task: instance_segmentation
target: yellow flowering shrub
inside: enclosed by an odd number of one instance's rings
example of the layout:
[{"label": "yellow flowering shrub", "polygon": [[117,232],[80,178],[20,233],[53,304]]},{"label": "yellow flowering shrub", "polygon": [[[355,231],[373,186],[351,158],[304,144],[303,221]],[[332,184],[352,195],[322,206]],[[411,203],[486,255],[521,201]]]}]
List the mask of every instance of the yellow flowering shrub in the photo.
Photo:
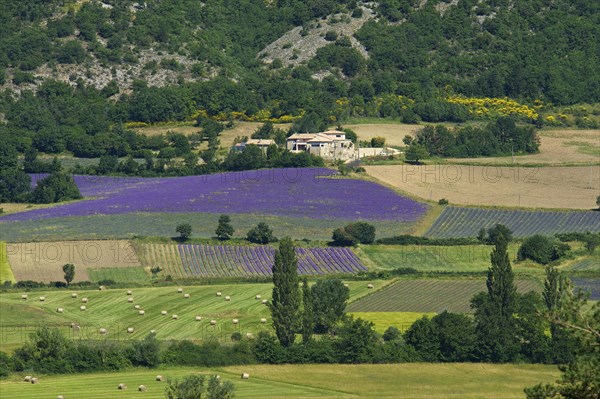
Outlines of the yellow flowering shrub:
[{"label": "yellow flowering shrub", "polygon": [[[480,117],[513,116],[533,120],[538,119],[538,113],[535,109],[527,105],[521,104],[514,100],[507,98],[471,98],[460,96],[451,96],[446,99],[449,103],[464,105],[470,114]],[[542,106],[541,101],[537,100],[535,102],[537,108]]]}]

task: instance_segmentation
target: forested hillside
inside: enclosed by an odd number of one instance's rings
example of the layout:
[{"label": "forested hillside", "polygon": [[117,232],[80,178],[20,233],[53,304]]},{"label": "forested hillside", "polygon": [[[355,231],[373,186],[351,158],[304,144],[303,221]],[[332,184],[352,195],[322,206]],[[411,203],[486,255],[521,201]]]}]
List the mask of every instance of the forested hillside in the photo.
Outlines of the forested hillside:
[{"label": "forested hillside", "polygon": [[[301,130],[317,130],[327,123],[339,123],[351,116],[393,117],[408,123],[419,121],[461,121],[509,114],[526,123],[556,123],[556,118],[542,118],[538,112],[543,106],[600,103],[600,3],[594,0],[454,0],[447,2],[432,0],[385,0],[367,3],[354,0],[214,0],[203,2],[195,0],[136,2],[132,0],[25,0],[5,2],[0,18],[0,137],[22,153],[32,145],[41,152],[60,153],[68,142],[102,149],[94,157],[106,152],[107,135],[119,136],[126,142],[121,123],[192,120],[204,116],[223,121],[234,119],[280,122],[302,121]],[[484,102],[505,97],[517,100],[494,107]],[[580,126],[594,127],[594,119],[580,118]],[[284,40],[292,34],[300,38],[292,43]]]}]

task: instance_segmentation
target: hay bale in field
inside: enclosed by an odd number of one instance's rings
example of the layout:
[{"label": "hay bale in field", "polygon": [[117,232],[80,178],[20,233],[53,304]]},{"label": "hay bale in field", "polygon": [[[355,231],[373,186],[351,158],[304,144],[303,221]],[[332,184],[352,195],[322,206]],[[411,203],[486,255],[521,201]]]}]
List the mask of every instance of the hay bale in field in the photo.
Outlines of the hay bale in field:
[{"label": "hay bale in field", "polygon": [[190,294],[186,294],[188,293],[184,294],[184,296],[182,296],[186,299],[189,299],[190,298]]},{"label": "hay bale in field", "polygon": [[106,289],[106,287],[102,285],[97,288],[101,291],[107,290]]},{"label": "hay bale in field", "polygon": [[202,317],[200,316],[196,316],[195,319],[197,321],[201,321],[202,319]]},{"label": "hay bale in field", "polygon": [[262,300],[262,304],[268,304],[268,300],[264,299]]},{"label": "hay bale in field", "polygon": [[231,297],[229,296],[225,296],[225,301],[230,301],[231,299]]},{"label": "hay bale in field", "polygon": [[58,309],[57,307],[57,313],[63,313],[64,311],[64,309],[59,307]]},{"label": "hay bale in field", "polygon": [[23,381],[27,382],[31,382],[31,379],[34,377],[30,376],[25,376],[23,380]]},{"label": "hay bale in field", "polygon": [[118,385],[118,389],[121,390],[126,390],[127,388],[128,387],[124,384],[122,383]]},{"label": "hay bale in field", "polygon": [[374,287],[374,285],[372,284],[368,284],[367,287],[369,289],[373,289]]},{"label": "hay bale in field", "polygon": [[246,338],[249,339],[254,339],[254,335],[251,333],[246,333]]},{"label": "hay bale in field", "polygon": [[182,288],[178,288],[177,292],[179,293],[183,293],[183,289]]},{"label": "hay bale in field", "polygon": [[58,399],[64,399],[64,396],[63,395],[59,395],[55,398]]},{"label": "hay bale in field", "polygon": [[179,319],[178,318],[178,315],[172,315],[172,319],[175,320]]},{"label": "hay bale in field", "polygon": [[261,299],[262,298],[261,295],[255,295],[255,299]]},{"label": "hay bale in field", "polygon": [[101,328],[100,327],[99,332],[102,335],[106,335],[107,333],[107,329],[105,328]]},{"label": "hay bale in field", "polygon": [[22,300],[26,300],[28,299],[28,295],[26,294],[22,294],[21,297]]},{"label": "hay bale in field", "polygon": [[87,310],[86,306],[82,306],[84,305],[80,306],[80,311],[86,311]]},{"label": "hay bale in field", "polygon": [[150,333],[152,334],[156,334],[156,330],[151,330]]},{"label": "hay bale in field", "polygon": [[216,296],[218,297],[222,296],[222,293],[220,292],[216,292]]},{"label": "hay bale in field", "polygon": [[165,316],[166,314],[167,316],[168,312],[164,310],[162,312],[161,310],[161,315]]},{"label": "hay bale in field", "polygon": [[345,283],[344,284],[343,283],[344,287],[349,288],[349,284]]},{"label": "hay bale in field", "polygon": [[139,305],[134,305],[134,309],[137,310],[138,310],[142,307]]},{"label": "hay bale in field", "polygon": [[78,296],[78,294],[76,293],[71,293],[71,298],[77,298]]},{"label": "hay bale in field", "polygon": [[33,384],[37,384],[39,383],[39,379],[34,377],[32,377],[30,382]]},{"label": "hay bale in field", "polygon": [[127,333],[132,333],[134,332],[134,328],[130,327],[128,328],[127,329]]},{"label": "hay bale in field", "polygon": [[126,295],[132,295],[132,291],[131,290],[127,290]]},{"label": "hay bale in field", "polygon": [[213,319],[213,320],[210,321],[210,324],[214,326],[215,325],[217,324],[217,321]]},{"label": "hay bale in field", "polygon": [[232,322],[234,325],[239,323],[239,320],[237,319],[233,319]]},{"label": "hay bale in field", "polygon": [[146,392],[147,391],[147,387],[144,385],[139,385],[138,387],[138,391],[142,392]]},{"label": "hay bale in field", "polygon": [[157,375],[156,377],[156,381],[163,382],[164,380],[163,376],[161,375]]},{"label": "hay bale in field", "polygon": [[242,379],[249,379],[249,377],[250,377],[248,373],[242,373],[241,378]]},{"label": "hay bale in field", "polygon": [[85,297],[81,299],[81,302],[84,303],[88,303],[88,298]]},{"label": "hay bale in field", "polygon": [[135,300],[131,297],[127,299],[128,303],[131,303]]},{"label": "hay bale in field", "polygon": [[141,315],[145,315],[145,311],[143,310],[139,310],[138,314]]},{"label": "hay bale in field", "polygon": [[44,302],[45,300],[45,296],[40,296],[39,299],[40,302]]},{"label": "hay bale in field", "polygon": [[70,325],[71,328],[74,329],[79,327],[78,323],[72,322]]},{"label": "hay bale in field", "polygon": [[265,322],[266,324],[267,320],[266,318],[262,318],[261,317],[260,322],[264,324]]}]

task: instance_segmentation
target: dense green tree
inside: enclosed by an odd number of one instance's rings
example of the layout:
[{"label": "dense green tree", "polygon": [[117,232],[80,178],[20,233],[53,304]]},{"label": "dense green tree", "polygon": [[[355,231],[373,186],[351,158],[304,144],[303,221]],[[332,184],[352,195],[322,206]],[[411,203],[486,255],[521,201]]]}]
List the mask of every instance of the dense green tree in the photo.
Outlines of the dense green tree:
[{"label": "dense green tree", "polygon": [[337,332],[338,340],[334,343],[341,363],[367,363],[372,362],[379,338],[373,327],[375,326],[372,322],[350,316],[346,318]]},{"label": "dense green tree", "polygon": [[216,229],[215,234],[218,239],[223,241],[230,239],[234,232],[234,228],[231,224],[231,218],[227,215],[221,214],[218,220],[218,225]]},{"label": "dense green tree", "polygon": [[131,358],[134,365],[153,368],[158,366],[160,362],[159,349],[160,351],[160,341],[156,338],[156,334],[150,333],[142,340],[133,341]]},{"label": "dense green tree", "polygon": [[192,226],[188,223],[182,223],[176,226],[176,232],[180,234],[180,239],[184,240],[184,241],[189,239],[192,233]]},{"label": "dense green tree", "polygon": [[312,339],[312,337],[314,330],[315,321],[313,308],[314,302],[311,288],[306,277],[304,277],[302,285],[302,341],[304,345],[308,345]]},{"label": "dense green tree", "polygon": [[27,196],[31,189],[31,177],[24,172],[15,168],[2,168],[0,171],[0,202],[24,202],[27,198]]},{"label": "dense green tree", "polygon": [[539,235],[534,235],[525,239],[519,248],[517,256],[519,260],[530,259],[536,262],[544,265],[556,260],[565,255],[570,248],[567,244],[559,242],[557,239],[537,234]]},{"label": "dense green tree", "polygon": [[13,367],[11,358],[5,353],[0,351],[0,378],[2,377],[6,377],[13,371]]},{"label": "dense green tree", "polygon": [[349,298],[349,290],[340,279],[325,279],[323,280],[318,280],[315,285],[311,288],[312,294],[312,309],[314,320],[314,331],[321,334],[331,332],[336,324],[344,318],[346,303]]},{"label": "dense green tree", "polygon": [[282,346],[288,347],[294,343],[296,333],[299,329],[300,325],[300,299],[299,280],[297,266],[297,260],[294,247],[290,238],[287,237],[281,240],[278,250],[276,250],[273,271],[273,281],[274,287],[270,306],[273,324],[278,340]]},{"label": "dense green tree", "polygon": [[423,145],[412,142],[406,150],[405,155],[405,159],[410,162],[414,162],[418,164],[420,163],[420,161],[429,157],[427,150]]},{"label": "dense green tree", "polygon": [[274,237],[272,229],[264,222],[260,222],[257,226],[249,230],[247,234],[247,240],[253,243],[260,244],[267,244],[276,241],[276,238]]},{"label": "dense green tree", "polygon": [[68,285],[73,281],[75,274],[75,266],[72,264],[64,264],[62,268],[64,274],[64,278],[66,282],[67,286]]},{"label": "dense green tree", "polygon": [[37,182],[35,189],[31,192],[31,201],[35,203],[53,203],[83,198],[72,177],[62,172],[54,172]]}]

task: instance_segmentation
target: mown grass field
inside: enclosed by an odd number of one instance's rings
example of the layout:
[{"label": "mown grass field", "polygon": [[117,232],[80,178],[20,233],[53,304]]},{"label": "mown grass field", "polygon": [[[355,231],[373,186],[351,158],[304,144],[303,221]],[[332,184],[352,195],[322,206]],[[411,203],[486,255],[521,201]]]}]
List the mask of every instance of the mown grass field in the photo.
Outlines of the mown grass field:
[{"label": "mown grass field", "polygon": [[104,280],[112,280],[121,283],[140,283],[138,284],[150,283],[152,279],[149,273],[142,267],[127,267],[125,268],[114,268],[88,269],[87,271],[90,281],[97,282]]},{"label": "mown grass field", "polygon": [[[99,215],[80,217],[58,218],[20,222],[0,223],[0,240],[12,242],[76,240],[111,239],[125,239],[139,236],[174,237],[179,235],[174,230],[179,223],[188,223],[192,225],[194,237],[210,238],[215,235],[219,215],[210,213],[137,213],[135,214],[109,215]],[[273,230],[276,237],[290,236],[295,239],[330,240],[334,229],[352,222],[348,220],[314,219],[248,214],[229,214],[235,229],[234,237],[244,238],[248,230],[261,222],[267,223]],[[410,232],[415,223],[388,221],[371,222],[376,228],[378,237],[386,237]]]},{"label": "mown grass field", "polygon": [[[391,270],[401,268],[411,268],[421,272],[448,272],[461,273],[484,272],[490,267],[490,256],[493,246],[483,245],[442,246],[412,245],[401,246],[381,245],[371,245],[358,247],[354,251],[369,269],[378,270]],[[544,268],[532,262],[515,262],[519,246],[518,242],[509,245],[508,251],[514,271],[518,273],[535,274],[544,274]]]},{"label": "mown grass field", "polygon": [[[408,279],[398,280],[394,283],[365,297],[350,304],[346,310],[350,312],[431,312],[440,313],[444,311],[463,313],[470,312],[470,299],[479,292],[486,291],[485,278],[476,279],[453,279],[449,280],[435,279]],[[534,280],[516,280],[518,292],[541,291],[541,284]]]},{"label": "mown grass field", "polygon": [[[67,398],[89,399],[110,398],[164,398],[165,382],[156,382],[154,377],[158,374],[171,379],[176,379],[192,373],[219,374],[223,379],[232,381],[235,385],[237,398],[394,398],[440,398],[523,398],[523,388],[543,382],[550,382],[558,379],[559,373],[555,366],[539,365],[493,364],[446,364],[411,363],[383,365],[271,365],[235,366],[212,370],[200,370],[188,368],[160,368],[155,370],[137,369],[126,372],[52,376],[41,376],[38,385],[21,382],[22,375],[14,375],[0,382],[2,396],[25,399],[54,398],[59,394]],[[141,383],[149,387],[146,393],[137,392],[137,388]],[[250,379],[241,381],[240,376],[242,372],[250,373]],[[117,385],[124,382],[129,389],[119,392]]]},{"label": "mown grass field", "polygon": [[6,281],[16,282],[14,275],[8,261],[7,253],[6,244],[5,242],[0,241],[0,284]]},{"label": "mown grass field", "polygon": [[[42,324],[60,327],[67,336],[76,339],[141,339],[154,329],[161,340],[180,339],[204,340],[209,338],[229,342],[231,334],[236,331],[255,334],[271,328],[270,312],[262,300],[271,298],[272,284],[260,284],[239,284],[183,287],[183,293],[177,293],[178,287],[142,288],[133,288],[133,302],[129,304],[126,289],[120,289],[77,291],[61,290],[29,292],[27,301],[21,299],[21,292],[0,293],[0,350],[11,350],[23,343],[29,333]],[[351,302],[373,291],[367,288],[368,282],[349,282]],[[375,290],[382,287],[388,282],[374,281]],[[78,323],[81,328],[78,332],[70,328],[71,323]],[[99,334],[99,328],[106,328],[108,332],[105,337]],[[71,298],[71,292],[78,292],[78,298]],[[218,322],[216,326],[209,325],[212,318]],[[134,328],[134,333],[127,334],[128,327]],[[64,309],[64,313],[56,313],[59,307]],[[45,296],[45,302],[40,302],[39,296]],[[87,311],[81,311],[79,306],[86,306]],[[235,326],[232,319],[238,319],[239,323]],[[82,303],[82,298],[88,298],[88,303]],[[138,315],[139,310],[144,310],[145,315]],[[195,320],[196,316],[203,317],[200,321]],[[265,318],[267,322],[261,324],[261,318]],[[187,299],[183,297],[185,293],[191,296]],[[161,315],[162,310],[167,311],[167,315]],[[134,305],[140,305],[140,309],[135,309]],[[230,302],[224,299],[230,295]],[[177,314],[177,321],[171,318]],[[222,296],[215,296],[220,291]],[[254,299],[259,294],[261,299]]]},{"label": "mown grass field", "polygon": [[383,334],[390,326],[394,326],[404,333],[414,322],[424,316],[428,316],[430,318],[436,315],[438,313],[430,312],[353,312],[349,314],[354,316],[356,318],[361,318],[369,321],[374,324],[374,328],[378,333]]}]

